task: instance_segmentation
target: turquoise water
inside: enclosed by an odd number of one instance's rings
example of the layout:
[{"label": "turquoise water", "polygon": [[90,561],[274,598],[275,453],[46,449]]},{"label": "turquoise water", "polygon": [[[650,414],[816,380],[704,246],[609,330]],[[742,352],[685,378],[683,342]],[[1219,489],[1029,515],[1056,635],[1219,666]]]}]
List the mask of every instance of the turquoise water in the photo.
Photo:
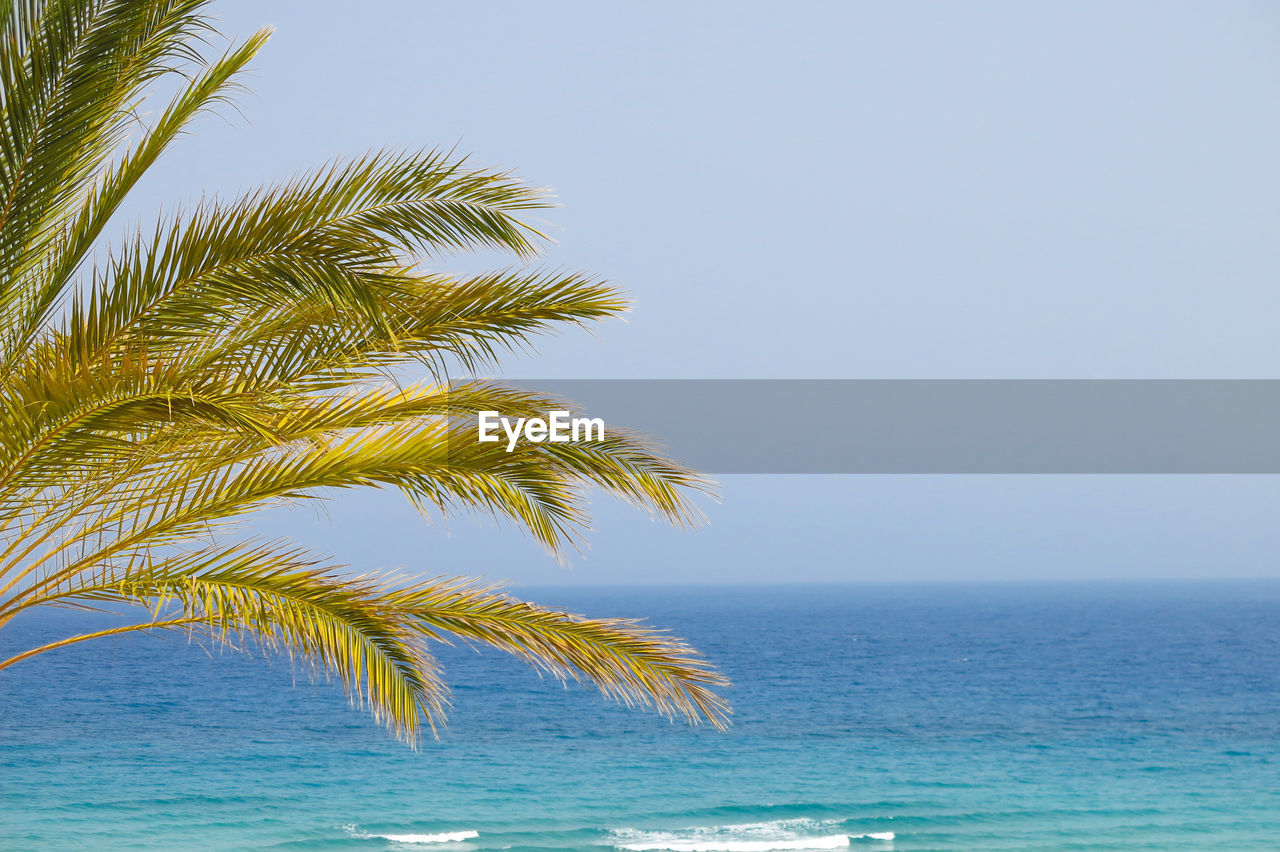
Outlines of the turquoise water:
[{"label": "turquoise water", "polygon": [[[443,654],[455,690],[451,726],[417,753],[400,746],[343,701],[336,687],[311,682],[284,662],[214,654],[180,640],[130,638],[48,654],[0,673],[0,849],[480,850],[489,849],[765,850],[784,849],[1280,849],[1280,583],[1150,585],[978,585],[526,590],[530,597],[597,615],[644,615],[694,641],[733,678],[736,725],[725,735],[606,705],[589,692],[542,679],[499,655],[454,647]],[[0,630],[5,650],[52,635],[75,614],[51,612]]]}]

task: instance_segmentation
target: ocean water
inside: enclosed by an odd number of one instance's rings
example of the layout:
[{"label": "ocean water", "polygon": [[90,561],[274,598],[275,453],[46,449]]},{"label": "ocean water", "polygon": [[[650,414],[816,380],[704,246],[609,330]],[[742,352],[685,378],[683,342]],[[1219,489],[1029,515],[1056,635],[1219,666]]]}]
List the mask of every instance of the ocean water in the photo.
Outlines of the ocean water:
[{"label": "ocean water", "polygon": [[[735,727],[725,734],[609,705],[587,690],[541,678],[499,654],[452,647],[441,653],[455,689],[450,726],[416,753],[393,741],[327,683],[315,683],[284,661],[207,652],[180,639],[127,638],[48,654],[0,672],[0,849],[520,850],[524,849],[659,850],[1239,850],[1280,848],[1280,583],[1176,583],[1132,585],[934,585],[520,590],[531,598],[596,615],[646,616],[695,642],[734,680]],[[45,612],[0,630],[1,651],[43,640],[82,616]]]}]

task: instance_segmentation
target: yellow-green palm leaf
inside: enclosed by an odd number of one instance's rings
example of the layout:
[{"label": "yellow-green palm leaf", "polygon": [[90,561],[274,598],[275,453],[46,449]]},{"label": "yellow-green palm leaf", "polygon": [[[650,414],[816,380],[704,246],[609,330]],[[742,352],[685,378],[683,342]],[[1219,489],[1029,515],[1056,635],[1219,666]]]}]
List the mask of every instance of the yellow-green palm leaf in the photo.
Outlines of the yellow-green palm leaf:
[{"label": "yellow-green palm leaf", "polygon": [[[246,539],[239,525],[249,514],[286,500],[315,499],[351,487],[392,486],[426,512],[477,511],[517,523],[557,555],[577,544],[588,523],[584,493],[598,488],[678,524],[698,520],[689,495],[707,483],[633,435],[613,428],[604,442],[506,447],[474,442],[475,411],[541,414],[563,403],[491,381],[448,382],[450,368],[475,374],[542,333],[615,315],[627,306],[617,290],[589,274],[530,266],[544,240],[526,216],[551,204],[545,191],[443,152],[379,152],[335,162],[287,183],[169,213],[93,258],[105,226],[135,183],[195,117],[235,92],[237,75],[267,39],[263,32],[211,59],[198,49],[216,39],[201,0],[22,0],[0,8],[0,506],[0,626],[40,606],[140,607],[141,618],[107,630],[72,636],[0,661],[0,670],[40,653],[109,634],[172,630],[281,650],[339,679],[350,697],[411,742],[442,719],[449,697],[429,644],[460,639],[495,646],[559,677],[592,682],[608,697],[697,721],[725,724],[729,708],[714,690],[726,682],[681,641],[632,621],[589,619],[528,604],[465,579],[412,580],[361,575],[287,542]],[[507,254],[509,267],[461,278],[427,267],[474,249]],[[176,94],[139,135],[141,93],[162,78],[181,82]],[[401,381],[415,364],[422,381]]]}]

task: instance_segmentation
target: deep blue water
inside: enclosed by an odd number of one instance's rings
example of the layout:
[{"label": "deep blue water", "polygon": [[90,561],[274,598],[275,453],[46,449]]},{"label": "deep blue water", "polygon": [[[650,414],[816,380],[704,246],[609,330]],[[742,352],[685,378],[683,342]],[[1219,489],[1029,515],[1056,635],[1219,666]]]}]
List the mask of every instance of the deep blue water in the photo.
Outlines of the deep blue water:
[{"label": "deep blue water", "polygon": [[[498,654],[455,648],[441,652],[455,690],[450,727],[416,753],[398,744],[342,698],[338,687],[310,681],[284,661],[213,654],[178,639],[129,638],[57,651],[0,673],[0,849],[23,849],[582,849],[762,850],[773,849],[1280,849],[1280,583],[1182,583],[1132,585],[954,585],[521,590],[529,597],[596,615],[646,616],[693,641],[732,678],[736,723],[730,733],[691,728],[606,704],[589,691],[545,680]],[[45,640],[84,616],[58,611],[15,622],[0,632],[1,651]],[[420,842],[450,834],[467,839]]]}]

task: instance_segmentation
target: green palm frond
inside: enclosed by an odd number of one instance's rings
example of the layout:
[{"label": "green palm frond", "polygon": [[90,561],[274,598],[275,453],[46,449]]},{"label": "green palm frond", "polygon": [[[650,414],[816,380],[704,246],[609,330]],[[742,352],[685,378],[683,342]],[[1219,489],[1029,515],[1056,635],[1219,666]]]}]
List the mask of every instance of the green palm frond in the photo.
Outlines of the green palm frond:
[{"label": "green palm frond", "polygon": [[440,632],[496,646],[563,679],[591,680],[606,695],[629,705],[653,706],[669,716],[681,715],[693,723],[704,718],[721,727],[728,724],[729,706],[712,689],[724,684],[724,679],[702,661],[690,647],[664,633],[627,619],[593,620],[532,605],[466,580],[445,578],[400,592],[405,608],[416,615],[418,629],[435,639]]},{"label": "green palm frond", "polygon": [[[289,182],[171,213],[102,253],[102,232],[135,184],[196,118],[237,91],[237,76],[267,40],[265,31],[220,52],[202,0],[31,0],[0,6],[0,400],[0,626],[38,607],[143,608],[138,621],[54,641],[0,662],[0,669],[77,642],[134,632],[177,631],[236,647],[254,645],[292,655],[339,681],[350,697],[411,742],[443,719],[448,692],[429,643],[460,640],[494,646],[558,677],[592,683],[610,698],[696,721],[727,724],[728,707],[715,691],[726,682],[682,641],[633,621],[587,618],[526,603],[469,580],[444,577],[424,582],[360,575],[290,544],[243,539],[242,522],[260,509],[358,487],[395,487],[427,514],[476,512],[516,524],[558,556],[580,544],[589,524],[586,496],[598,489],[679,525],[698,523],[692,496],[710,485],[638,436],[611,426],[606,440],[506,447],[475,441],[476,412],[494,409],[519,418],[571,407],[568,402],[485,380],[449,381],[450,372],[476,373],[530,347],[538,335],[615,316],[628,306],[619,291],[594,275],[536,266],[545,238],[530,216],[552,205],[547,191],[445,151],[379,151],[329,164]],[[466,277],[426,267],[478,249],[504,256],[503,268]],[[143,91],[167,79],[176,92],[150,124],[139,119]],[[423,381],[403,381],[415,367]]]}]

